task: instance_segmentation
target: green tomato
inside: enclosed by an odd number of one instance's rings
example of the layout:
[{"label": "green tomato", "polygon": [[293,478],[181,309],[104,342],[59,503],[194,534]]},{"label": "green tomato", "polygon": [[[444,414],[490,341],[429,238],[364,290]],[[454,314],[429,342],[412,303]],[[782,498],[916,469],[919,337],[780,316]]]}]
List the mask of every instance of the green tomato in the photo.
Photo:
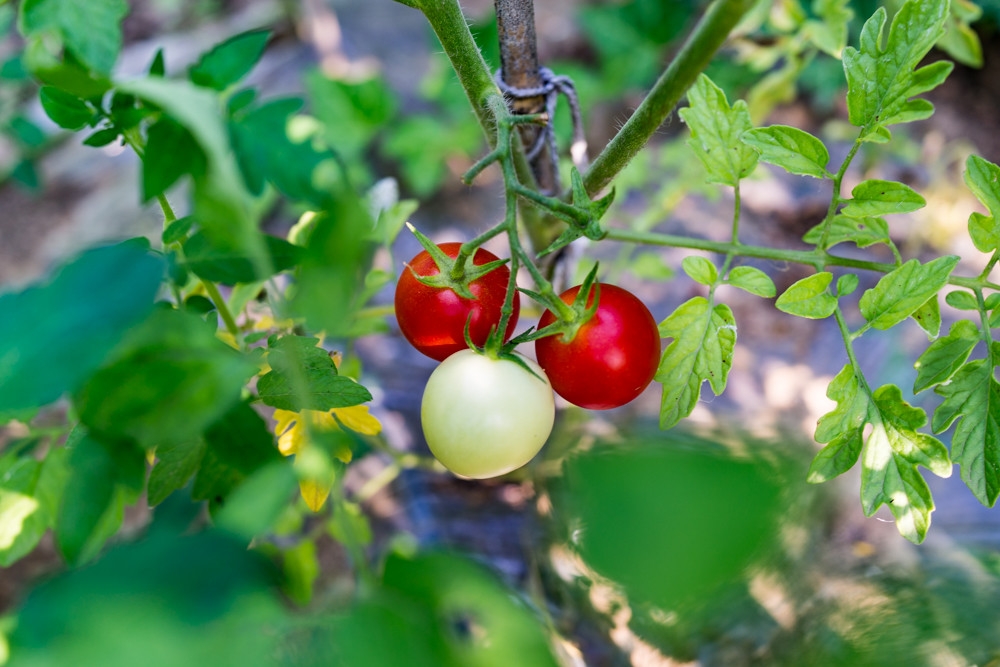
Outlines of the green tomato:
[{"label": "green tomato", "polygon": [[479,479],[498,476],[519,468],[532,459],[544,445],[553,427],[555,412],[553,391],[543,370],[531,360],[524,358],[524,362],[538,377],[531,374],[516,362],[503,359],[492,359],[469,349],[453,354],[438,366],[429,378],[422,400],[421,415],[424,435],[431,452],[448,469],[460,476]]}]

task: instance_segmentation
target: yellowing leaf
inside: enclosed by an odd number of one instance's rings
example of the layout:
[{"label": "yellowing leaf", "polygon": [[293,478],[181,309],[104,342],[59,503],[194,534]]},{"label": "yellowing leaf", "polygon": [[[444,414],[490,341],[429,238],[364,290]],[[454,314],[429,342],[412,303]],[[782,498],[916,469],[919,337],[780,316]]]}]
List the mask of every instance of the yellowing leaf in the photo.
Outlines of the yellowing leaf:
[{"label": "yellowing leaf", "polygon": [[323,506],[328,498],[333,485],[333,479],[328,483],[322,483],[312,480],[304,480],[300,482],[300,492],[305,503],[310,510],[317,513]]},{"label": "yellowing leaf", "polygon": [[228,331],[224,330],[217,330],[215,336],[220,340],[228,345],[234,349],[239,350],[239,346],[233,334]]},{"label": "yellowing leaf", "polygon": [[[341,430],[333,414],[348,411],[352,413],[345,422],[345,426],[364,434],[375,434],[381,431],[381,425],[377,419],[367,413],[367,406],[361,413],[351,408],[323,412],[321,411],[305,410],[300,413],[279,409],[275,410],[273,417],[276,421],[275,432],[278,436],[279,451],[286,456],[296,454],[309,443],[308,432],[302,424],[302,412],[309,421],[309,429],[317,432]],[[348,445],[337,446],[334,456],[346,464],[352,460],[352,453]],[[358,429],[351,427],[350,423],[357,425]],[[358,430],[362,428],[369,430]]]},{"label": "yellowing leaf", "polygon": [[382,429],[381,424],[377,418],[370,414],[368,405],[358,405],[345,408],[338,408],[333,410],[333,413],[343,426],[355,432],[365,435],[376,435],[380,433]]}]

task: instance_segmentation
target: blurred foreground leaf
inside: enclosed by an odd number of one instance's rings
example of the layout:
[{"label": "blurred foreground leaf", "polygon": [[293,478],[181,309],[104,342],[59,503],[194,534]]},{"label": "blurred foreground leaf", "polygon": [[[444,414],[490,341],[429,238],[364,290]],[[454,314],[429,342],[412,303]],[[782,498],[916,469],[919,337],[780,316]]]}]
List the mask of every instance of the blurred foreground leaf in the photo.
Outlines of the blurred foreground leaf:
[{"label": "blurred foreground leaf", "polygon": [[140,242],[133,241],[89,250],[60,269],[51,281],[28,288],[21,292],[0,295],[0,412],[28,409],[51,403],[65,392],[74,390],[97,368],[125,333],[149,313],[162,277],[163,263]]},{"label": "blurred foreground leaf", "polygon": [[571,458],[565,462],[565,475],[553,497],[569,529],[571,542],[592,569],[624,587],[630,601],[670,609],[705,598],[739,577],[777,538],[778,521],[784,508],[781,503],[782,481],[773,468],[718,451],[712,443],[700,442],[690,447],[662,438],[595,449]]}]

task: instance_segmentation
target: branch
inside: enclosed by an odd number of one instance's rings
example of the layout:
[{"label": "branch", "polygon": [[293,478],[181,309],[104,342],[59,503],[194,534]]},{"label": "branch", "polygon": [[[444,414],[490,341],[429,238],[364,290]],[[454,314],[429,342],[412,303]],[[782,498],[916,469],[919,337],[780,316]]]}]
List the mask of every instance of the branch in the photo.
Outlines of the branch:
[{"label": "branch", "polygon": [[592,197],[601,192],[644,146],[673,110],[687,90],[712,59],[731,31],[753,4],[753,0],[716,0],[709,8],[683,47],[630,118],[594,161],[584,177],[584,185]]}]

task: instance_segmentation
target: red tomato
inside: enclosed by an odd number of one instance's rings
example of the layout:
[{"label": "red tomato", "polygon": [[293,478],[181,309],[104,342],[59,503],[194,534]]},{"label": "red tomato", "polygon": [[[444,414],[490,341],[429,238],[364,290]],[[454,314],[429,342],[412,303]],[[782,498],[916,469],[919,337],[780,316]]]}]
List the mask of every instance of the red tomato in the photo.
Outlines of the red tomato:
[{"label": "red tomato", "polygon": [[[652,381],[658,366],[661,348],[658,327],[651,313],[641,301],[628,291],[613,285],[601,284],[597,312],[579,329],[572,341],[564,342],[559,334],[536,339],[535,346],[538,363],[545,371],[556,393],[575,405],[590,409],[610,409],[626,404],[638,396]],[[575,286],[559,296],[564,302],[572,304],[581,286]],[[547,310],[539,320],[539,330],[555,321],[555,315]],[[593,304],[595,286],[588,299],[588,306]]]},{"label": "red tomato", "polygon": [[[469,329],[471,340],[480,347],[485,343],[491,329],[499,325],[502,306],[506,295],[510,272],[508,266],[501,266],[470,283],[469,287],[475,299],[463,298],[450,289],[431,287],[423,284],[414,277],[413,271],[422,276],[436,275],[440,271],[425,249],[414,257],[402,272],[395,290],[395,313],[401,331],[407,340],[420,352],[439,361],[467,348],[464,331],[470,312],[472,316]],[[515,296],[512,313],[504,337],[505,341],[511,336],[518,320],[520,300]],[[495,255],[480,247],[473,256],[473,264],[481,265],[498,259]],[[440,248],[452,259],[458,255],[461,243],[439,243]]]}]

